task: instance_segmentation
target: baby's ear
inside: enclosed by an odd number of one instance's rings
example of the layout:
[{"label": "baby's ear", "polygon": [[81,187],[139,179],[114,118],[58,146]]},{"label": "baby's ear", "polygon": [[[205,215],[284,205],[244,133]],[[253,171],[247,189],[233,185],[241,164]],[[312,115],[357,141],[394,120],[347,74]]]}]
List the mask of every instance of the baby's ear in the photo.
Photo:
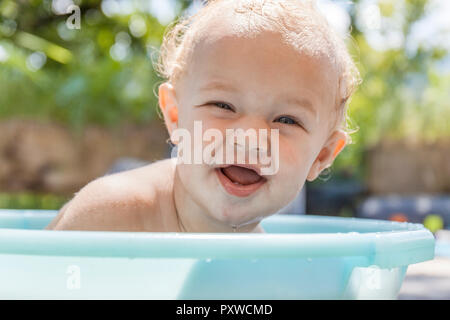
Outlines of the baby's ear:
[{"label": "baby's ear", "polygon": [[171,135],[173,130],[177,128],[178,124],[178,104],[176,98],[175,90],[173,86],[169,82],[165,82],[159,86],[159,90],[158,94],[159,98],[159,106],[162,112],[166,126],[169,132],[169,135]]},{"label": "baby's ear", "polygon": [[346,132],[342,130],[336,130],[328,139],[315,160],[309,171],[307,178],[308,181],[314,181],[324,169],[330,167],[337,156],[343,149],[347,143],[348,139],[348,136]]}]

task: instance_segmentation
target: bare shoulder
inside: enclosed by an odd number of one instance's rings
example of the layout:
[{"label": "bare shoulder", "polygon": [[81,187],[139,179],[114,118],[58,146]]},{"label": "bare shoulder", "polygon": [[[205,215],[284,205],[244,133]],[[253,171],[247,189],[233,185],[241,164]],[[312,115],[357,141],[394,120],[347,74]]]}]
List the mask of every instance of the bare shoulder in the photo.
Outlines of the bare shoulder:
[{"label": "bare shoulder", "polygon": [[170,169],[165,159],[143,167],[98,178],[90,182],[79,191],[72,200],[65,205],[55,219],[47,228],[54,230],[75,230],[120,231],[144,231],[148,229],[149,216],[159,214],[158,189],[163,185],[161,180],[168,177],[167,171],[165,177],[162,173]]}]

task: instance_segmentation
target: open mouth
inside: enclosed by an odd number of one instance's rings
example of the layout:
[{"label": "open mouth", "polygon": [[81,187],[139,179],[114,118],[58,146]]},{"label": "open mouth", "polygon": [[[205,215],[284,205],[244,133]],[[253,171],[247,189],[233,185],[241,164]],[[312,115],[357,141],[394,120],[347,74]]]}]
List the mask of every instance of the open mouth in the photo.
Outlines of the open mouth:
[{"label": "open mouth", "polygon": [[236,165],[232,165],[227,167],[217,168],[215,170],[222,185],[228,193],[236,196],[243,197],[248,196],[253,193],[263,185],[267,180],[252,169]]}]

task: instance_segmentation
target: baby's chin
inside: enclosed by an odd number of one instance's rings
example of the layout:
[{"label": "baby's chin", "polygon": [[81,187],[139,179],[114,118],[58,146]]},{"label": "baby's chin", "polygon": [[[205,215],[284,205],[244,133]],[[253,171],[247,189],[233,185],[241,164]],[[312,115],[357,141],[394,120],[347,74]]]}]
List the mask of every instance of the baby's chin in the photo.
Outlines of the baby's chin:
[{"label": "baby's chin", "polygon": [[226,197],[221,197],[212,197],[209,199],[213,200],[206,205],[208,215],[219,223],[227,226],[236,227],[237,229],[254,224],[255,225],[265,218],[277,212],[282,207],[275,204],[274,201],[270,201],[265,197],[257,197],[251,201],[246,202],[241,200],[241,202],[233,202]]},{"label": "baby's chin", "polygon": [[276,213],[289,203],[295,195],[287,195],[286,192],[272,193],[270,187],[259,194],[255,194],[254,197],[246,199],[231,197],[214,189],[215,195],[211,194],[209,199],[205,199],[205,205],[207,213],[214,219],[222,224],[238,228],[241,227],[252,224],[256,224],[265,218]]},{"label": "baby's chin", "polygon": [[285,184],[276,183],[274,177],[267,177],[267,183],[248,196],[236,196],[229,193],[220,181],[215,168],[206,165],[202,166],[183,167],[183,171],[182,178],[185,189],[200,207],[204,209],[204,214],[208,216],[219,224],[234,227],[238,229],[252,224],[256,224],[263,219],[277,212],[289,202],[286,198],[287,192],[281,189],[286,188]]}]

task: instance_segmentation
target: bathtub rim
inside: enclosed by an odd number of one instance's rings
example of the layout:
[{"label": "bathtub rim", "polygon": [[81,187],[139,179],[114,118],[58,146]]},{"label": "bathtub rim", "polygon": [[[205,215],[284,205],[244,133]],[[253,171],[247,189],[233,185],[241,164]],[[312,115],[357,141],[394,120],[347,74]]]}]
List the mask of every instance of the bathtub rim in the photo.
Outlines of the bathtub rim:
[{"label": "bathtub rim", "polygon": [[[421,224],[395,222],[370,219],[321,216],[273,215],[263,220],[262,224],[295,223],[322,225],[333,224],[349,229],[353,228],[359,230],[376,229],[380,231],[357,233],[267,233],[261,234],[229,233],[124,232],[102,231],[60,231],[0,228],[0,254],[42,255],[47,256],[106,257],[129,258],[185,258],[208,259],[228,259],[232,258],[249,259],[272,258],[308,258],[350,256],[366,256],[368,265],[376,265],[382,268],[394,268],[433,259],[434,255],[435,240],[433,234]],[[0,209],[0,218],[21,219],[28,221],[34,219],[50,219],[56,215],[57,211],[51,210],[26,210]]]}]

